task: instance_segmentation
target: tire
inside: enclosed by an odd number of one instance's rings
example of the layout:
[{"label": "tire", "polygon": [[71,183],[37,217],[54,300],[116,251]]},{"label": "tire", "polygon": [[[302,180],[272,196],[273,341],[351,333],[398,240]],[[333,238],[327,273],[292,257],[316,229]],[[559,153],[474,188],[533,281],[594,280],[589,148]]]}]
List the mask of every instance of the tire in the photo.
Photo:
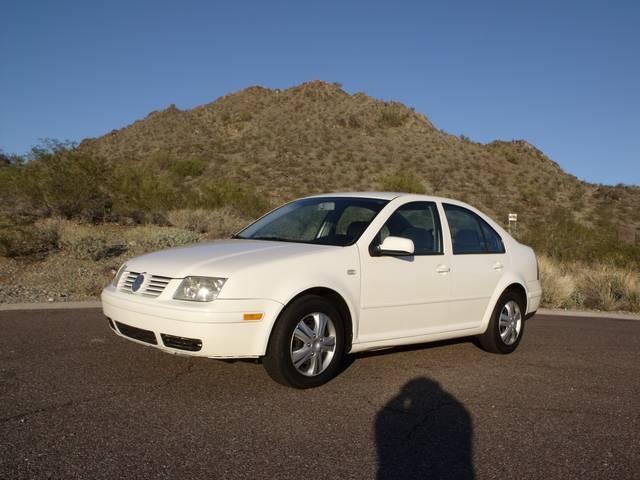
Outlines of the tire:
[{"label": "tire", "polygon": [[278,383],[300,389],[320,386],[335,377],[340,370],[345,348],[345,323],[338,310],[333,304],[323,297],[314,295],[309,295],[297,299],[285,308],[277,320],[271,334],[263,364],[268,374]]},{"label": "tire", "polygon": [[478,342],[481,348],[491,353],[506,354],[512,353],[517,348],[524,334],[525,318],[525,307],[522,295],[515,291],[511,290],[507,290],[500,298],[496,304],[490,321],[486,331],[478,337]]}]

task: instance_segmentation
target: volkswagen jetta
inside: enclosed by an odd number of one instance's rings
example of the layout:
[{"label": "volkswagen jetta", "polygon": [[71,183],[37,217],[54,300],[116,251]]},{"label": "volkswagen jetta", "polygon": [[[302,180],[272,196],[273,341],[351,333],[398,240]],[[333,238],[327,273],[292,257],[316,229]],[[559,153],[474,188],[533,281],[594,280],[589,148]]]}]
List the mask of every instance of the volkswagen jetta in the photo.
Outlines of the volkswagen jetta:
[{"label": "volkswagen jetta", "polygon": [[506,354],[514,351],[523,338],[525,319],[537,310],[542,295],[534,250],[516,241],[493,220],[469,205],[455,200],[411,194],[381,193],[346,193],[307,197],[281,206],[254,222],[232,238],[147,254],[126,262],[102,293],[103,310],[113,331],[125,338],[172,353],[218,358],[260,358],[268,373],[277,381],[300,389],[324,384],[338,373],[343,355],[366,350],[476,335],[480,345],[489,352]]}]

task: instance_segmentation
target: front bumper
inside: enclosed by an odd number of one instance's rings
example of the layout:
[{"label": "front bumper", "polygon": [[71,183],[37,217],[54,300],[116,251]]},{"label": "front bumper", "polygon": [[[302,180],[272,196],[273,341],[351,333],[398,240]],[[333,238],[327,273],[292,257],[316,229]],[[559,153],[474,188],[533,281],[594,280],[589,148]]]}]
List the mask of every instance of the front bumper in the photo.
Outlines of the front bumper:
[{"label": "front bumper", "polygon": [[[267,299],[217,299],[212,302],[202,303],[178,301],[170,299],[150,298],[117,291],[112,285],[103,290],[101,297],[103,312],[111,321],[112,328],[118,335],[141,344],[153,346],[169,353],[191,355],[215,358],[256,358],[265,354],[271,328],[283,306],[281,303]],[[262,320],[244,320],[244,313],[262,313]]]}]

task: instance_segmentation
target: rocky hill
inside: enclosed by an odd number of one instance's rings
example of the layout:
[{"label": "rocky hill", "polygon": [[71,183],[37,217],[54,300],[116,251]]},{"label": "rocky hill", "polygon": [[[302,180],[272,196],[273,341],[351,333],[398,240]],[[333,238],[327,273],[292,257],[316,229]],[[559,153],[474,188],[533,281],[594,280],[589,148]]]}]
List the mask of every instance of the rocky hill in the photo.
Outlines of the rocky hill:
[{"label": "rocky hill", "polygon": [[348,94],[337,84],[314,81],[284,90],[253,87],[222,97],[211,103],[188,110],[179,110],[173,105],[164,110],[152,112],[144,119],[99,138],[82,141],[80,149],[113,162],[138,162],[161,168],[170,159],[190,159],[202,166],[186,180],[196,185],[206,179],[228,179],[247,185],[274,203],[308,193],[345,190],[391,189],[408,185],[410,189],[468,200],[504,222],[509,212],[517,212],[523,229],[560,216],[556,209],[564,209],[570,218],[585,226],[595,227],[605,221],[614,223],[622,239],[632,241],[640,223],[640,188],[588,184],[565,172],[542,152],[524,140],[500,141],[482,144],[438,130],[425,116],[399,103],[379,101],[362,93]]},{"label": "rocky hill", "polygon": [[362,93],[348,94],[338,85],[315,81],[284,90],[252,87],[184,112],[173,106],[99,138],[84,140],[78,147],[53,143],[34,149],[29,159],[0,155],[0,302],[94,298],[121,262],[143,252],[229,235],[271,206],[310,193],[353,190],[413,191],[457,198],[474,204],[504,224],[510,212],[519,213],[517,236],[539,252],[546,307],[640,310],[640,187],[589,185],[566,172],[543,153],[523,139],[482,144],[438,130],[426,117],[399,103],[379,101]]}]

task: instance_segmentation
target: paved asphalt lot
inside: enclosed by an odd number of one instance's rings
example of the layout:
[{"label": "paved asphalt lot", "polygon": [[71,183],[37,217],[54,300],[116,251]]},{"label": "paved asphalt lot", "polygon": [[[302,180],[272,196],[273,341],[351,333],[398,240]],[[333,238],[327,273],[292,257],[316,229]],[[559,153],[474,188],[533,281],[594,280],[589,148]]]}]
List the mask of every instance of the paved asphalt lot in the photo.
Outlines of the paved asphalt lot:
[{"label": "paved asphalt lot", "polygon": [[356,356],[340,377],[318,390],[297,391],[274,384],[258,364],[246,362],[233,363],[173,356],[113,336],[99,310],[0,312],[0,479],[39,478],[278,478],[314,479],[465,478],[640,478],[640,321],[538,316],[527,322],[525,336],[516,354],[504,357],[484,353],[467,340]]}]

